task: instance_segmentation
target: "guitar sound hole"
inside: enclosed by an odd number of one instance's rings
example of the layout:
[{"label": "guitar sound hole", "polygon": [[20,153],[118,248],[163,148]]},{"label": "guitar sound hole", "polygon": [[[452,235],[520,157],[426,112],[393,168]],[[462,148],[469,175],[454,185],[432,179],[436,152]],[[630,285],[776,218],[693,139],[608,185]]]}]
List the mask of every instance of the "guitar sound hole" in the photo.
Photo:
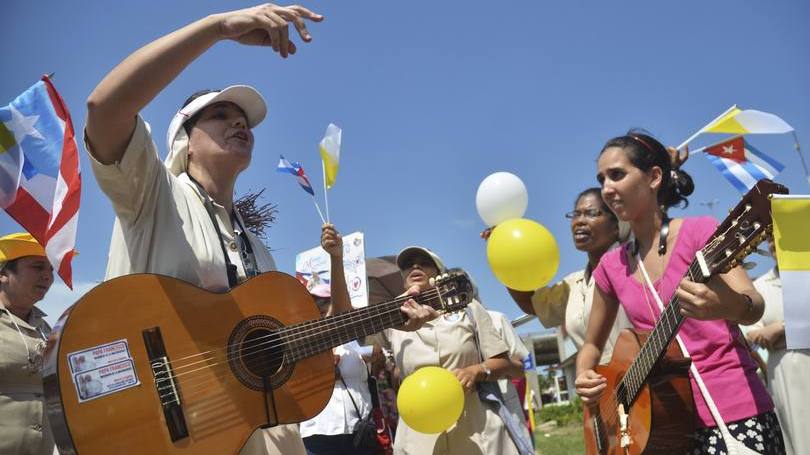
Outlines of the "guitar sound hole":
[{"label": "guitar sound hole", "polygon": [[277,332],[284,327],[280,322],[266,315],[249,317],[238,323],[231,333],[228,342],[228,364],[233,374],[243,385],[254,390],[263,391],[266,385],[265,380],[269,379],[270,388],[277,388],[286,382],[292,374],[294,364],[285,364],[284,359],[287,349],[286,343]]},{"label": "guitar sound hole", "polygon": [[244,365],[251,374],[261,377],[270,376],[277,372],[282,365],[283,355],[283,351],[280,344],[279,336],[270,330],[262,329],[252,331],[244,338],[241,348],[241,358]]}]

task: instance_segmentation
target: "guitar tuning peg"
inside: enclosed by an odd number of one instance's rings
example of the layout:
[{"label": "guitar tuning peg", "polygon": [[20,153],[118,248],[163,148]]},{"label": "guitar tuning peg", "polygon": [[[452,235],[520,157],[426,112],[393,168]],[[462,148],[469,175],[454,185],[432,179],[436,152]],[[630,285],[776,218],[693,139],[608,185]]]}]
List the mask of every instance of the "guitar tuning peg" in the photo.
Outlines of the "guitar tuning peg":
[{"label": "guitar tuning peg", "polygon": [[436,277],[431,277],[430,279],[429,277],[429,282],[430,286],[435,286],[436,281]]}]

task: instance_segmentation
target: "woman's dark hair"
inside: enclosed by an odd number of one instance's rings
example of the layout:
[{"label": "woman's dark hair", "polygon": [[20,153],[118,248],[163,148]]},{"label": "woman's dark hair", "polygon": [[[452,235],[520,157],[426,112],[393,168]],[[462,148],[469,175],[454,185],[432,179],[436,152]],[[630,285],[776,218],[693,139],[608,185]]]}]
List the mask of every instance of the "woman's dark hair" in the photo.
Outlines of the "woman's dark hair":
[{"label": "woman's dark hair", "polygon": [[673,169],[669,154],[664,146],[647,132],[642,130],[631,129],[626,135],[610,139],[601,150],[600,155],[609,148],[616,147],[623,149],[627,155],[630,162],[636,167],[645,172],[656,166],[662,170],[662,182],[658,194],[658,202],[664,211],[674,206],[680,206],[684,208],[688,206],[687,196],[691,195],[694,190],[694,184],[690,175],[679,169]]},{"label": "woman's dark hair", "polygon": [[601,189],[598,187],[592,187],[583,191],[576,197],[575,202],[575,206],[583,197],[590,196],[594,196],[599,202],[601,206],[601,210],[615,223],[617,223],[618,219],[614,213],[610,209],[607,205],[602,198],[601,193]]},{"label": "woman's dark hair", "polygon": [[[187,106],[193,101],[201,96],[211,93],[218,92],[222,90],[205,89],[196,92],[189,96],[185,101],[181,107],[181,109]],[[196,114],[187,120],[183,123],[183,127],[187,135],[190,137],[191,131],[199,118],[201,111]]]}]

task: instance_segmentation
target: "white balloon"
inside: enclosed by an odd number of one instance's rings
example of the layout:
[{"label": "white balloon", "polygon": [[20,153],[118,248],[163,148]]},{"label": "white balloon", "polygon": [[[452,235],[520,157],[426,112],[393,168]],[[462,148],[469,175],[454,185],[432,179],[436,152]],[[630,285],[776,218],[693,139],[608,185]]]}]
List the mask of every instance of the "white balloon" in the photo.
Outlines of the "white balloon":
[{"label": "white balloon", "polygon": [[486,177],[479,186],[476,196],[476,207],[479,215],[487,226],[494,226],[508,219],[523,217],[528,205],[528,195],[526,187],[520,178],[513,174],[506,172],[496,172]]}]

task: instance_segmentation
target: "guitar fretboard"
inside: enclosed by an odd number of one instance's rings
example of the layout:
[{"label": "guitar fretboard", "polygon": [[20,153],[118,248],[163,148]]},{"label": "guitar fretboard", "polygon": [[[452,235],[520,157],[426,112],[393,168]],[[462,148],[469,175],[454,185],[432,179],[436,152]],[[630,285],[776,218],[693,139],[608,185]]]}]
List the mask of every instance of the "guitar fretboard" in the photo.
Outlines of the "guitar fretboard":
[{"label": "guitar fretboard", "polygon": [[360,338],[380,332],[385,329],[400,326],[408,319],[400,309],[402,303],[408,298],[413,298],[418,303],[430,306],[437,310],[442,308],[441,294],[436,289],[427,291],[417,296],[397,299],[393,301],[364,308],[355,309],[332,316],[289,326],[279,332],[286,344],[287,360],[294,362],[318,354],[332,348]]},{"label": "guitar fretboard", "polygon": [[[655,365],[661,358],[676,335],[685,318],[680,312],[681,307],[678,297],[674,295],[665,308],[651,333],[642,347],[639,354],[628,369],[625,375],[617,387],[617,396],[621,402],[628,406],[633,402],[644,385]],[[693,260],[685,276],[695,282],[705,283],[709,279],[702,274],[698,260]],[[645,284],[644,292],[650,292]]]}]

